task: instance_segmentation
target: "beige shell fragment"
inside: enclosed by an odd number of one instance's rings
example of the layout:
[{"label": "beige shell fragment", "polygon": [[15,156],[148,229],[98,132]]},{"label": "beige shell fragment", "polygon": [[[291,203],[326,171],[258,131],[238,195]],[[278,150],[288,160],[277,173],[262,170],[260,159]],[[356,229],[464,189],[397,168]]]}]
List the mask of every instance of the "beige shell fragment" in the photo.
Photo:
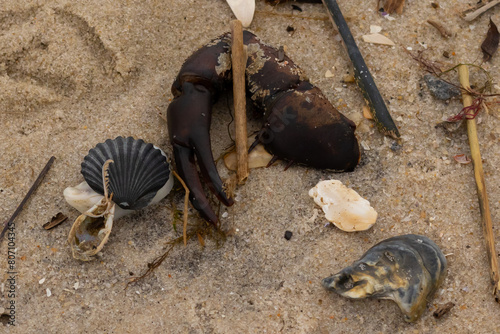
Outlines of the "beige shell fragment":
[{"label": "beige shell fragment", "polygon": [[241,21],[243,27],[249,27],[253,19],[254,14],[255,10],[255,0],[226,0],[233,12],[237,19]]},{"label": "beige shell fragment", "polygon": [[362,37],[364,42],[375,44],[379,44],[393,46],[395,45],[395,43],[384,35],[377,33],[372,33],[374,34],[363,35]]},{"label": "beige shell fragment", "polygon": [[[262,167],[266,167],[272,159],[272,155],[266,151],[263,145],[259,144],[248,154],[248,166],[250,169]],[[237,151],[233,150],[224,156],[224,162],[226,167],[230,170],[237,171],[237,157],[236,152]],[[254,140],[253,138],[248,138],[247,147],[250,147]]]},{"label": "beige shell fragment", "polygon": [[320,182],[309,191],[309,195],[314,199],[315,203],[322,207],[325,214],[326,219],[342,230],[348,232],[361,231],[369,229],[375,222],[377,218],[377,212],[370,205],[369,201],[363,198],[355,191],[345,186],[339,180],[326,180]]}]

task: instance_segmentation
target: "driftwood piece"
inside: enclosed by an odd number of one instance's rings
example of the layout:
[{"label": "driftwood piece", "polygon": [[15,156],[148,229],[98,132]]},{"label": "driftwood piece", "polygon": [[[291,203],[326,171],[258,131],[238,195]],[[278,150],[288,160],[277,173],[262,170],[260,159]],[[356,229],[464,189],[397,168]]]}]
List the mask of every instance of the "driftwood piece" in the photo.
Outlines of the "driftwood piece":
[{"label": "driftwood piece", "polygon": [[245,82],[246,56],[243,41],[243,34],[241,21],[236,20],[231,21],[231,28],[232,44],[231,48],[232,62],[233,86],[235,117],[236,142],[237,164],[237,178],[239,184],[243,183],[247,178],[249,174],[248,161],[247,134],[246,109]]}]

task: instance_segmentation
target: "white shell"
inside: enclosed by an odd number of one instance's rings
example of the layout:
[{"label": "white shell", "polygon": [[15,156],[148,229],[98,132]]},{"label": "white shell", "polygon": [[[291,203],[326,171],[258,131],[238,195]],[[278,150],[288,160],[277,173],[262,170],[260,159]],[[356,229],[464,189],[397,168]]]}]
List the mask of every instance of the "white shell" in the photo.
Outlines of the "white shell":
[{"label": "white shell", "polygon": [[309,195],[314,199],[315,203],[322,207],[326,217],[326,219],[342,230],[348,232],[361,231],[369,229],[375,222],[377,217],[377,213],[367,200],[363,198],[355,191],[345,186],[339,180],[328,180],[321,181],[309,191]]},{"label": "white shell", "polygon": [[243,27],[249,27],[253,19],[254,14],[255,10],[255,0],[226,0],[233,12],[237,19],[241,21]]},{"label": "white shell", "polygon": [[[100,201],[105,196],[103,196],[91,189],[91,188],[85,181],[74,187],[68,187],[62,192],[67,203],[82,213],[86,212]],[[149,205],[157,204],[162,199],[171,191],[174,182],[172,177],[167,182],[156,194]],[[136,211],[123,209],[118,206],[115,209],[114,219],[117,219]]]}]

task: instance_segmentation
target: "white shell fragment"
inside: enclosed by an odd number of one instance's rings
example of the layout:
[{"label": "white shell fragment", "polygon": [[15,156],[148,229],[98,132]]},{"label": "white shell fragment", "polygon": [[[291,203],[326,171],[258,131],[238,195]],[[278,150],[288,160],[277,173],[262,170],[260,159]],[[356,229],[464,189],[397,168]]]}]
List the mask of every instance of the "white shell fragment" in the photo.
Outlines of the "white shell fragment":
[{"label": "white shell fragment", "polygon": [[237,19],[241,21],[243,27],[249,27],[253,19],[254,14],[255,10],[255,0],[226,0]]},{"label": "white shell fragment", "polygon": [[382,31],[382,27],[380,26],[374,25],[370,25],[370,32],[371,34],[378,33]]},{"label": "white shell fragment", "polygon": [[[272,155],[266,151],[263,145],[259,144],[248,154],[248,167],[251,169],[262,167],[266,167],[272,159]],[[237,171],[237,159],[236,152],[237,151],[233,150],[224,156],[224,163],[226,167],[230,170]],[[253,138],[248,138],[247,147],[250,147],[254,140]]]},{"label": "white shell fragment", "polygon": [[355,191],[345,186],[339,180],[326,180],[320,182],[309,191],[309,195],[314,199],[315,203],[322,207],[327,219],[340,229],[347,232],[362,231],[369,229],[375,222],[377,218],[377,212],[370,205],[369,201],[363,198]]},{"label": "white shell fragment", "polygon": [[394,46],[395,44],[394,42],[385,36],[379,33],[372,33],[374,34],[363,35],[362,37],[364,42],[375,44]]}]

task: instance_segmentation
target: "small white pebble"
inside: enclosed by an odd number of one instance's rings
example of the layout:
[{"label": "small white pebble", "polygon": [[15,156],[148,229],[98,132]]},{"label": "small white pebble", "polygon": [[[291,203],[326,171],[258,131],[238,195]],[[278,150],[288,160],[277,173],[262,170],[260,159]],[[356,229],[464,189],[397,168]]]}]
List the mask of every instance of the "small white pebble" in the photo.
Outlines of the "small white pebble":
[{"label": "small white pebble", "polygon": [[229,214],[227,213],[229,212],[224,212],[222,215],[223,218],[227,218]]},{"label": "small white pebble", "polygon": [[411,47],[407,47],[408,52],[409,51],[413,50],[413,48]]},{"label": "small white pebble", "polygon": [[50,297],[52,294],[50,289],[48,287],[46,290],[47,297]]},{"label": "small white pebble", "polygon": [[136,294],[140,295],[140,291],[136,291]]},{"label": "small white pebble", "polygon": [[43,278],[39,280],[39,283],[40,285],[44,283],[46,279],[47,278]]},{"label": "small white pebble", "polygon": [[382,27],[375,25],[370,25],[370,33],[378,33],[382,31]]},{"label": "small white pebble", "polygon": [[79,282],[76,282],[73,286],[76,291],[79,287]]}]

